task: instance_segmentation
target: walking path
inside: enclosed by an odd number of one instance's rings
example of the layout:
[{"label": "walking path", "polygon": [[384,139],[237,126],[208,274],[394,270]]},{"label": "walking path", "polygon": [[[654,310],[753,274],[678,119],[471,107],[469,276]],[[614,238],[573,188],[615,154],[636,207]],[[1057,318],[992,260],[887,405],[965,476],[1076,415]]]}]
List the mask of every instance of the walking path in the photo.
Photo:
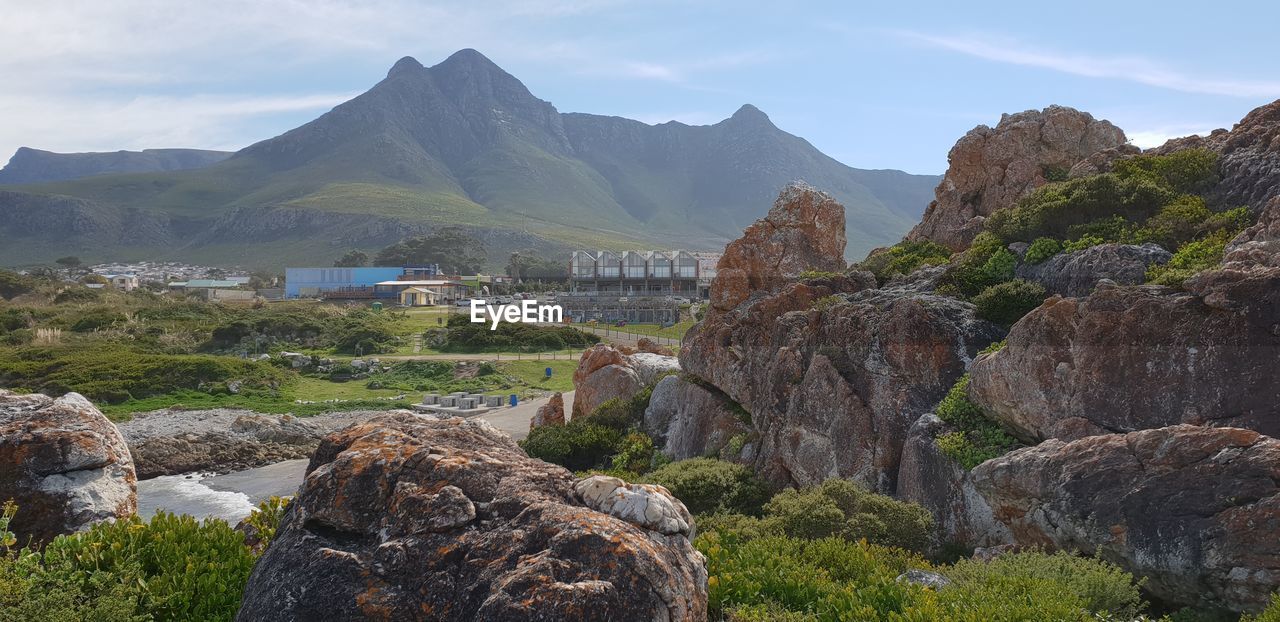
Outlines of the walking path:
[{"label": "walking path", "polygon": [[[492,410],[476,417],[488,422],[509,435],[517,441],[522,440],[528,436],[530,419],[536,413],[537,409],[549,401],[551,396],[525,401],[516,406]],[[566,414],[566,419],[572,411],[574,395],[573,391],[563,392]]]}]

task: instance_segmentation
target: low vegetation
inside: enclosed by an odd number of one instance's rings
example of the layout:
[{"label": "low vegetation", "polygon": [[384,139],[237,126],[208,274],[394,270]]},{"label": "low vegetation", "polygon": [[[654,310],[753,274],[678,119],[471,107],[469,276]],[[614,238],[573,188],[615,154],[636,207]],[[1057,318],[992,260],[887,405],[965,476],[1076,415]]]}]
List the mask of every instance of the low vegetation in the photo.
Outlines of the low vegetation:
[{"label": "low vegetation", "polygon": [[895,275],[908,274],[923,266],[946,264],[952,255],[951,250],[930,240],[916,242],[904,241],[870,256],[862,262],[861,267],[873,273],[882,284]]},{"label": "low vegetation", "polygon": [[979,406],[973,403],[968,396],[969,375],[965,374],[959,379],[934,410],[939,419],[958,429],[936,439],[939,449],[966,469],[971,469],[985,461],[1004,454],[1020,446],[1019,442],[988,417]]},{"label": "low vegetation", "polygon": [[1039,284],[1019,279],[1015,279],[993,285],[986,288],[973,298],[977,317],[1008,327],[1042,303],[1047,296],[1045,288]]},{"label": "low vegetation", "polygon": [[600,336],[567,326],[547,326],[518,323],[500,323],[495,330],[488,324],[472,323],[468,316],[456,315],[449,318],[443,342],[437,347],[444,352],[545,352],[569,349],[584,349],[600,342]]}]

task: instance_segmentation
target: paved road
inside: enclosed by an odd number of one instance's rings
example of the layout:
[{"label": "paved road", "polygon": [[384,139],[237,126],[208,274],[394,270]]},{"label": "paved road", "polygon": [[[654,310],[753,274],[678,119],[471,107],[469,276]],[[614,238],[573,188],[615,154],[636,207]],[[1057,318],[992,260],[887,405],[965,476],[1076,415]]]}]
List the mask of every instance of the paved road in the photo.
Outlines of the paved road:
[{"label": "paved road", "polygon": [[[522,402],[514,408],[510,407],[494,410],[476,417],[480,419],[484,419],[516,440],[523,440],[528,434],[530,420],[539,407],[547,403],[551,397],[545,397]],[[570,391],[563,394],[567,414],[572,412],[574,392]]]}]

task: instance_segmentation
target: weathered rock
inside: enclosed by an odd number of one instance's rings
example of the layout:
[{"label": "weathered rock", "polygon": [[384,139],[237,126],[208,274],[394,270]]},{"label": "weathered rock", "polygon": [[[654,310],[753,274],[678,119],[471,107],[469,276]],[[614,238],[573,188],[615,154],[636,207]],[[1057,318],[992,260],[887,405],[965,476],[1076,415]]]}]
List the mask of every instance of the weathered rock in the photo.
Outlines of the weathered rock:
[{"label": "weathered rock", "polygon": [[237,416],[228,427],[170,434],[140,435],[136,439],[126,432],[135,461],[138,477],[143,479],[199,471],[224,473],[253,468],[285,460],[307,458],[315,449],[326,432],[325,428],[305,419],[289,416],[277,416],[246,413]]},{"label": "weathered rock", "polygon": [[1189,148],[1205,148],[1219,153],[1219,169],[1223,179],[1212,192],[1213,203],[1228,207],[1247,205],[1259,210],[1272,199],[1280,196],[1280,99],[1252,111],[1230,130],[1216,130],[1207,137],[1194,136],[1171,140],[1150,153],[1165,154]]},{"label": "weathered rock", "polygon": [[136,512],[136,477],[129,449],[116,427],[83,396],[72,392],[56,399],[41,394],[21,395],[0,389],[0,500],[15,500],[20,507],[9,528],[17,535],[20,545],[46,543],[57,535],[76,532],[96,522],[131,516]]},{"label": "weathered rock", "polygon": [[1073,439],[1094,434],[1133,431],[1182,423],[1250,428],[1269,435],[1280,435],[1280,374],[1275,373],[1275,362],[1280,359],[1280,269],[1220,270],[1197,277],[1196,293],[1177,293],[1158,286],[1120,287],[1103,283],[1086,299],[1051,298],[1014,325],[1002,350],[976,359],[969,390],[973,400],[1022,439],[1034,443],[1048,438]]},{"label": "weathered rock", "polygon": [[1007,527],[996,519],[988,503],[975,489],[967,471],[958,463],[943,453],[936,443],[937,437],[956,430],[930,412],[921,417],[910,427],[902,452],[902,460],[898,475],[897,496],[901,500],[918,503],[933,514],[942,542],[960,543],[973,547],[989,547],[1011,543],[1013,538]]},{"label": "weathered rock", "polygon": [[694,523],[692,516],[684,505],[662,486],[650,484],[630,484],[616,477],[597,475],[581,479],[573,488],[587,507],[632,523],[646,529],[666,535],[680,534],[692,538]]},{"label": "weathered rock", "polygon": [[572,416],[575,418],[588,415],[605,402],[615,398],[628,399],[641,391],[644,387],[654,384],[662,374],[680,370],[677,358],[642,352],[628,354],[607,344],[597,344],[583,352],[573,376],[575,392]]},{"label": "weathered rock", "polygon": [[846,241],[844,207],[828,195],[802,183],[794,183],[783,189],[769,213],[746,229],[743,236],[728,245],[717,265],[717,275],[710,287],[710,307],[708,314],[731,310],[753,293],[776,289],[806,270],[825,272],[839,272],[845,269],[843,254]]},{"label": "weathered rock", "polygon": [[1264,607],[1272,593],[1280,587],[1280,538],[1280,442],[1249,430],[1182,425],[1123,434],[1095,436],[1070,442],[1051,440],[983,463],[971,473],[975,486],[990,502],[998,518],[1010,525],[1018,544],[1097,553],[1127,570],[1149,579],[1145,587],[1162,599],[1176,603],[1222,606],[1237,611],[1256,611]]},{"label": "weathered rock", "polygon": [[1041,111],[1034,110],[1003,116],[995,129],[981,124],[961,138],[949,153],[949,168],[935,191],[936,199],[928,207],[921,221],[907,236],[910,241],[931,240],[957,250],[963,250],[982,229],[985,218],[1000,209],[1010,206],[1035,188],[1047,182],[1046,174],[1055,171],[1065,175],[1073,166],[1100,151],[1119,147],[1126,142],[1124,132],[1107,121],[1096,120],[1090,115],[1068,107],[1051,106]]},{"label": "weathered rock", "polygon": [[1141,149],[1131,144],[1124,144],[1101,150],[1078,162],[1070,168],[1068,178],[1084,177],[1111,172],[1116,161],[1141,153]]},{"label": "weathered rock", "polygon": [[852,478],[879,492],[892,492],[908,427],[921,415],[931,410],[962,373],[976,352],[1003,335],[997,326],[975,319],[973,305],[935,294],[919,293],[918,282],[903,280],[903,286],[864,290],[865,282],[845,279],[840,287],[797,282],[770,295],[755,294],[733,310],[704,319],[687,333],[680,354],[683,369],[715,386],[749,411],[751,423],[761,440],[754,458],[756,471],[775,485],[814,484],[830,477]]},{"label": "weathered rock", "polygon": [[917,569],[911,569],[900,575],[895,579],[898,581],[918,585],[935,590],[941,589],[950,585],[951,581],[945,576],[939,573]]},{"label": "weathered rock", "polygon": [[637,342],[636,347],[637,351],[666,356],[675,356],[674,350],[661,345],[647,337],[641,337]]},{"label": "weathered rock", "polygon": [[530,430],[540,427],[552,425],[564,425],[566,421],[563,394],[557,391],[548,401],[547,403],[538,408],[531,420],[530,425]]},{"label": "weathered rock", "polygon": [[1144,282],[1147,269],[1153,264],[1167,264],[1172,254],[1156,244],[1148,243],[1143,245],[1101,244],[1078,251],[1058,254],[1039,264],[1022,264],[1017,269],[1017,277],[1039,283],[1045,287],[1048,293],[1071,297],[1085,296],[1092,292],[1099,281],[1105,279],[1121,285],[1138,285]]},{"label": "weathered rock", "polygon": [[583,486],[595,506],[617,511],[623,518],[592,509],[576,491],[573,475],[562,468],[526,457],[509,437],[480,420],[435,419],[400,411],[363,422],[326,438],[312,460],[300,493],[289,505],[278,532],[250,578],[238,619],[282,621],[324,619],[453,620],[705,620],[707,600],[704,562],[676,518],[688,515],[684,507],[656,487],[615,488],[606,496],[595,483]]},{"label": "weathered rock", "polygon": [[722,394],[678,375],[671,375],[662,379],[655,385],[643,421],[644,428],[664,454],[674,460],[679,460],[719,454],[734,436],[749,433],[750,429],[743,420],[745,413]]}]

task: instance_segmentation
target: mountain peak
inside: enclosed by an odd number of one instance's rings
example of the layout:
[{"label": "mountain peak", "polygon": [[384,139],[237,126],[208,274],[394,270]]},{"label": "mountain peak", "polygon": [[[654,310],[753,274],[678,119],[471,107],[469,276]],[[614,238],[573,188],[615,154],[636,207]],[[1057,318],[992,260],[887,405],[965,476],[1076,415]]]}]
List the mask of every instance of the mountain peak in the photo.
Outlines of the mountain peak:
[{"label": "mountain peak", "polygon": [[454,53],[437,66],[444,67],[461,66],[500,69],[495,63],[477,50],[470,48],[464,48]]},{"label": "mountain peak", "polygon": [[411,56],[405,56],[399,60],[392,66],[387,75],[390,77],[406,72],[415,71],[423,69],[423,65]]},{"label": "mountain peak", "polygon": [[758,108],[751,104],[744,104],[732,115],[731,119],[742,121],[748,120],[755,121],[771,122],[768,116]]}]

